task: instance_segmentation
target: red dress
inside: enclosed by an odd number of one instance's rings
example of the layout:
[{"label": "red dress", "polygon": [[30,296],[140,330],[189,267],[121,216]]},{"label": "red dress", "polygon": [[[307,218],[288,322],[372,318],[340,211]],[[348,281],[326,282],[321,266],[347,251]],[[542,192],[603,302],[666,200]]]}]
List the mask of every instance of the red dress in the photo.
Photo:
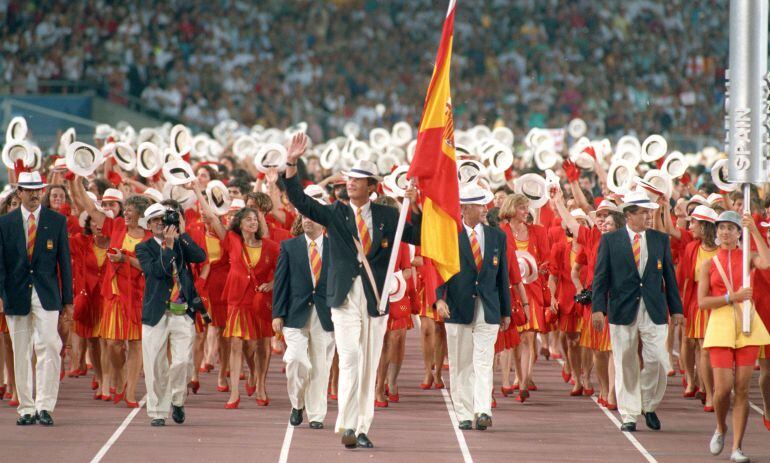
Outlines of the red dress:
[{"label": "red dress", "polygon": [[546,229],[539,225],[527,224],[528,236],[528,241],[517,241],[514,237],[510,224],[502,224],[501,229],[507,234],[507,248],[516,251],[528,251],[534,258],[538,267],[539,277],[533,282],[525,285],[530,310],[528,323],[518,328],[522,331],[534,330],[545,333],[550,331],[550,327],[545,323],[545,307],[550,306],[550,293],[547,286],[548,274],[548,268],[549,246]]},{"label": "red dress", "polygon": [[572,265],[576,260],[578,253],[573,250],[573,246],[572,239],[565,236],[564,238],[552,246],[550,256],[550,267],[552,271],[551,275],[556,278],[556,297],[558,304],[559,330],[565,333],[575,333],[579,332],[581,327],[582,309],[577,307],[574,301],[576,293],[576,289],[571,277],[571,273]]},{"label": "red dress", "polygon": [[103,279],[107,265],[106,249],[99,248],[95,245],[93,236],[79,233],[70,238],[70,246],[74,264],[73,269],[73,286],[77,304],[75,308],[74,321],[74,329],[78,336],[86,339],[100,336],[101,315],[103,302],[102,297],[102,289]]},{"label": "red dress", "polygon": [[[593,282],[595,265],[598,257],[598,249],[601,237],[601,233],[596,226],[590,228],[581,226],[577,240],[581,247],[578,257],[576,262],[583,266],[579,276],[584,288],[590,288]],[[602,352],[611,351],[611,346],[609,328],[609,324],[606,319],[602,330],[597,332],[594,328],[591,319],[592,314],[591,305],[584,305],[582,311],[582,329],[579,344],[583,347]]]},{"label": "red dress", "polygon": [[[403,297],[397,301],[389,301],[389,313],[387,325],[388,331],[393,331],[401,329],[411,329],[413,325],[411,317],[412,299],[414,284],[413,278],[406,279],[407,285],[407,289]],[[399,247],[398,259],[394,271],[410,269],[414,272],[411,264],[409,244],[402,242]]]},{"label": "red dress", "polygon": [[240,236],[234,232],[228,231],[224,241],[224,251],[228,257],[230,265],[224,289],[224,296],[228,306],[226,327],[224,333],[224,337],[237,337],[247,340],[254,340],[273,336],[272,323],[272,292],[260,292],[256,290],[261,284],[272,282],[279,253],[279,245],[272,240],[262,239],[257,262],[252,262]]},{"label": "red dress", "polygon": [[206,262],[194,266],[196,277],[200,274],[200,270],[207,262],[210,266],[207,280],[196,280],[196,287],[208,311],[212,321],[211,325],[220,328],[225,328],[227,319],[227,302],[224,296],[224,289],[229,270],[229,261],[224,250],[223,242],[215,235],[206,231],[204,223],[198,223],[188,232],[192,238],[206,253]]},{"label": "red dress", "polygon": [[514,348],[520,344],[521,340],[517,326],[513,320],[513,311],[518,310],[523,311],[523,305],[519,298],[517,287],[521,280],[521,272],[515,254],[516,250],[508,246],[506,248],[506,255],[508,263],[509,285],[510,296],[512,305],[512,320],[507,330],[499,331],[495,345],[495,353]]}]

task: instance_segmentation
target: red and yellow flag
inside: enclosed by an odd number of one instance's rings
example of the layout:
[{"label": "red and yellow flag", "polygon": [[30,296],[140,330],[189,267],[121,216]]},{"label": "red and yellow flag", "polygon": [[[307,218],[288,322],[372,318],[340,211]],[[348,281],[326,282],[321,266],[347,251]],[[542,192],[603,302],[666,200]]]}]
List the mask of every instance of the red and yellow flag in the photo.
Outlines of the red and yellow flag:
[{"label": "red and yellow flag", "polygon": [[427,93],[415,151],[408,174],[408,178],[417,178],[419,187],[423,197],[423,210],[421,240],[422,255],[432,260],[442,279],[446,281],[460,271],[458,232],[461,228],[458,179],[454,145],[453,122],[450,89],[450,69],[456,0],[450,0],[433,73]]}]

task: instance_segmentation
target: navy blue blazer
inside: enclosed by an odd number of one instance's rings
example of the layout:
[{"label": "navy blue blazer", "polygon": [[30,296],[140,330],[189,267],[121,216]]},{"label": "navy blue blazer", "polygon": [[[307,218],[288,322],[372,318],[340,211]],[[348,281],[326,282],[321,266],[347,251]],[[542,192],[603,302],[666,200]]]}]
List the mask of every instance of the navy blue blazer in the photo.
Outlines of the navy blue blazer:
[{"label": "navy blue blazer", "polygon": [[601,312],[608,316],[609,323],[619,325],[629,325],[635,322],[642,297],[652,321],[656,324],[668,324],[668,314],[682,314],[683,310],[674,270],[669,239],[668,235],[649,229],[645,231],[648,257],[641,278],[634,261],[631,241],[626,226],[616,231],[603,235],[600,242],[592,287],[592,312]]},{"label": "navy blue blazer", "polygon": [[310,316],[311,309],[315,305],[316,312],[324,331],[333,331],[330,308],[326,301],[326,292],[329,255],[329,238],[323,237],[322,266],[317,287],[313,287],[312,277],[310,268],[307,241],[304,234],[281,242],[278,260],[274,278],[272,318],[283,318],[285,327],[301,329],[305,327]]},{"label": "navy blue blazer", "polygon": [[22,212],[20,208],[0,217],[0,284],[5,314],[10,315],[26,315],[30,313],[32,288],[34,287],[44,309],[50,311],[60,311],[63,305],[73,303],[72,270],[66,219],[63,215],[41,206],[32,260],[28,260]]},{"label": "navy blue blazer", "polygon": [[[354,213],[350,206],[338,201],[330,205],[323,205],[304,193],[297,176],[289,178],[282,177],[286,188],[286,194],[299,213],[326,227],[330,250],[329,259],[330,271],[327,276],[327,303],[333,308],[342,306],[356,278],[361,275],[367,302],[367,309],[370,316],[379,316],[375,297],[363,266],[358,260],[353,237],[358,237]],[[379,294],[383,294],[384,284],[400,211],[391,207],[371,203],[372,225],[372,245],[367,256]],[[416,245],[420,244],[420,232],[421,214],[412,213],[412,224],[406,222],[401,241]]]},{"label": "navy blue blazer", "polygon": [[145,286],[143,298],[142,317],[142,323],[151,326],[155,326],[165,314],[174,284],[172,273],[174,262],[177,266],[182,295],[188,303],[188,316],[194,317],[194,313],[189,305],[198,295],[194,285],[194,279],[188,264],[205,262],[206,256],[205,251],[186,233],[182,233],[175,242],[174,247],[163,249],[153,237],[136,246],[136,254],[145,277]]},{"label": "navy blue blazer", "polygon": [[510,286],[506,253],[507,242],[505,233],[498,229],[483,225],[484,235],[484,250],[481,270],[477,270],[469,239],[464,227],[459,233],[460,271],[437,289],[437,298],[445,300],[450,309],[450,317],[444,320],[447,323],[469,324],[473,322],[476,300],[481,298],[485,322],[489,324],[499,324],[502,317],[510,317],[511,311]]}]

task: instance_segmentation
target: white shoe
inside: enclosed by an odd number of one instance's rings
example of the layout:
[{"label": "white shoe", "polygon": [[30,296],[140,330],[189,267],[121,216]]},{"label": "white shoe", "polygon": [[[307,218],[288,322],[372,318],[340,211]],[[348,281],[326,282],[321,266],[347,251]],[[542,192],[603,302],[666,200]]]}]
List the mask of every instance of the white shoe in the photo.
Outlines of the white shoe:
[{"label": "white shoe", "polygon": [[750,458],[745,455],[742,451],[741,449],[737,449],[732,452],[730,459],[731,462],[744,463],[748,463],[750,462]]},{"label": "white shoe", "polygon": [[710,453],[715,456],[720,454],[723,450],[724,445],[725,435],[716,431],[715,431],[711,439],[709,449],[710,447]]}]

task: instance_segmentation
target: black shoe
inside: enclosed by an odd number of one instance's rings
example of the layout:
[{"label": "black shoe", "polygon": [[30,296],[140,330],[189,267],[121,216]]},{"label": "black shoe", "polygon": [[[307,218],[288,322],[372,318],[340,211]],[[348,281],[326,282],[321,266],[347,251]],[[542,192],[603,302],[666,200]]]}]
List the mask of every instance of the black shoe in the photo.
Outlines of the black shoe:
[{"label": "black shoe", "polygon": [[482,413],[477,417],[476,422],[476,429],[479,430],[486,430],[487,428],[492,426],[492,420],[490,416],[484,413]]},{"label": "black shoe", "polygon": [[620,429],[624,432],[635,432],[636,430],[636,423],[630,422],[628,423],[623,423]]},{"label": "black shoe", "polygon": [[465,421],[460,421],[459,424],[458,428],[461,430],[471,430],[472,428],[472,421],[470,420],[463,420]]},{"label": "black shoe", "polygon": [[357,440],[355,435],[355,431],[352,429],[346,429],[342,435],[341,441],[345,448],[352,449],[357,447]]},{"label": "black shoe", "polygon": [[292,408],[290,418],[290,424],[293,426],[299,426],[303,421],[303,414],[304,408],[302,409],[298,409]]},{"label": "black shoe", "polygon": [[53,426],[54,422],[49,412],[45,410],[41,410],[43,411],[38,412],[36,417],[38,422],[42,425],[47,426]]},{"label": "black shoe", "polygon": [[357,446],[363,448],[373,448],[374,446],[365,433],[360,433],[357,437]]},{"label": "black shoe", "polygon": [[165,419],[157,418],[151,421],[150,425],[154,427],[160,427],[165,426]]},{"label": "black shoe", "polygon": [[175,423],[180,424],[184,423],[185,419],[185,411],[183,406],[173,406],[172,404],[172,416],[173,420]]},{"label": "black shoe", "polygon": [[312,421],[309,423],[309,427],[312,429],[323,429],[324,426],[322,422]]},{"label": "black shoe", "polygon": [[653,430],[661,430],[661,425],[660,421],[655,412],[646,412],[644,414],[646,422],[647,427]]},{"label": "black shoe", "polygon": [[16,424],[20,426],[33,425],[36,423],[37,415],[26,414],[22,416],[21,416],[17,419]]}]

